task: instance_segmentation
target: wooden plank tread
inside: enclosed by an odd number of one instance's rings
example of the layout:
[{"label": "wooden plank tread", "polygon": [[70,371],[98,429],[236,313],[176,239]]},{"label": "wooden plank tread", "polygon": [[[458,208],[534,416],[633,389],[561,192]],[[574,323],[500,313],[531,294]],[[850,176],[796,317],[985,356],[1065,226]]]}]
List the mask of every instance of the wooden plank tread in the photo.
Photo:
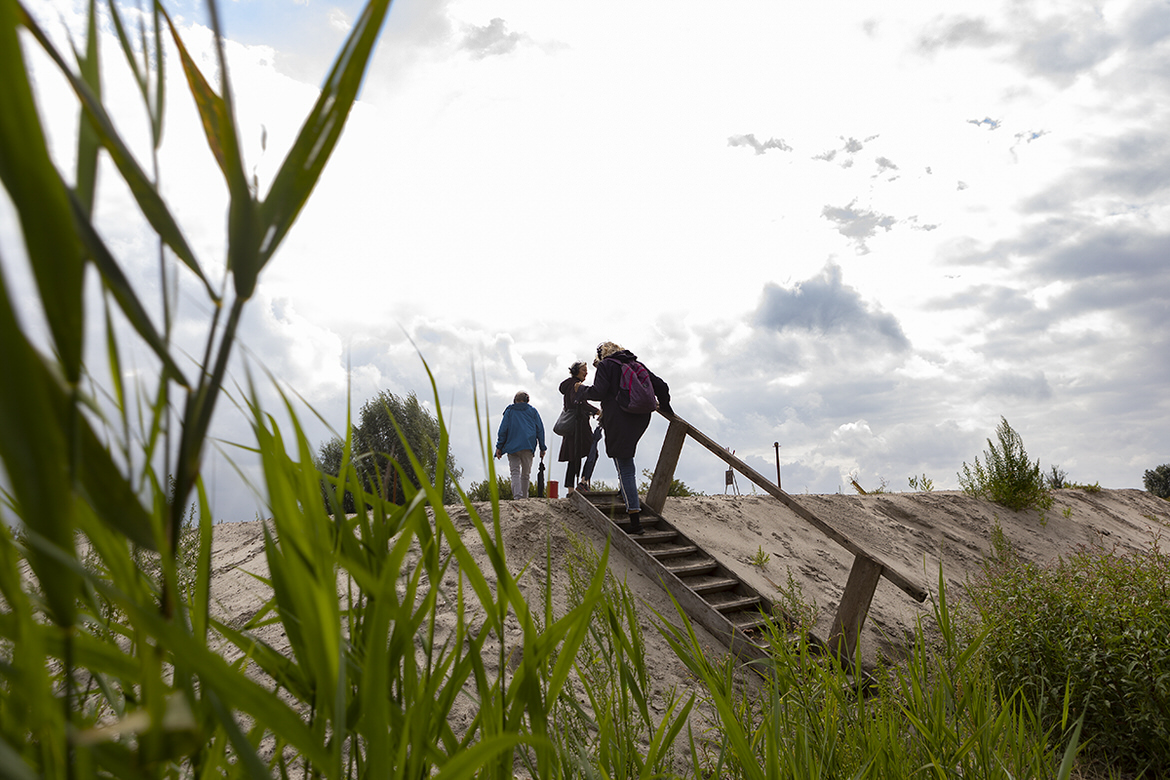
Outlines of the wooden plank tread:
[{"label": "wooden plank tread", "polygon": [[687,583],[691,590],[700,595],[714,593],[734,589],[741,582],[737,579],[732,577],[720,578],[713,578],[702,580],[696,577],[694,582]]},{"label": "wooden plank tread", "polygon": [[688,576],[693,576],[707,573],[717,570],[718,566],[717,562],[710,559],[684,563],[678,562],[663,564],[666,568],[680,578]]},{"label": "wooden plank tread", "polygon": [[744,611],[727,615],[728,620],[737,628],[744,631],[768,625],[770,621],[768,617],[762,613],[757,611]]},{"label": "wooden plank tread", "polygon": [[[660,560],[685,556],[697,553],[701,551],[697,545],[689,545],[687,546],[677,546],[646,550],[649,554]],[[644,535],[641,539],[644,546],[648,541]]]},{"label": "wooden plank tread", "polygon": [[707,600],[715,609],[721,612],[725,612],[743,609],[754,606],[760,603],[760,598],[757,596],[738,596],[726,600],[709,598]]}]

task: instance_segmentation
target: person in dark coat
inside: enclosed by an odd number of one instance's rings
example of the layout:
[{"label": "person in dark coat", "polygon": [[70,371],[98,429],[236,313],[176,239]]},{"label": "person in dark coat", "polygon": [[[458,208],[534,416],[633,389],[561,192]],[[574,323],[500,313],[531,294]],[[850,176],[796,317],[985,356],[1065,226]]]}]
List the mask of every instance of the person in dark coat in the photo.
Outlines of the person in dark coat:
[{"label": "person in dark coat", "polygon": [[[581,472],[582,459],[588,456],[594,443],[593,431],[589,418],[598,413],[598,409],[586,401],[574,399],[573,392],[576,386],[585,381],[588,374],[588,365],[581,360],[572,364],[569,376],[560,384],[559,389],[563,396],[563,410],[575,409],[577,413],[574,429],[563,437],[558,457],[558,462],[567,462],[564,485],[569,492],[573,489]],[[583,483],[588,483],[593,468],[589,468],[587,473],[581,476]]]},{"label": "person in dark coat", "polygon": [[[621,407],[628,401],[628,392],[621,390],[622,365],[637,360],[636,355],[613,342],[602,342],[597,348],[596,375],[592,386],[580,384],[577,388],[575,397],[580,400],[600,401],[601,407],[601,424],[604,429],[605,446],[608,456],[614,459],[618,471],[620,486],[630,520],[629,533],[639,535],[644,532],[640,522],[640,501],[637,490],[637,473],[634,461],[637,444],[649,425],[651,413],[631,413]],[[660,412],[669,417],[673,417],[668,384],[647,369]]]}]

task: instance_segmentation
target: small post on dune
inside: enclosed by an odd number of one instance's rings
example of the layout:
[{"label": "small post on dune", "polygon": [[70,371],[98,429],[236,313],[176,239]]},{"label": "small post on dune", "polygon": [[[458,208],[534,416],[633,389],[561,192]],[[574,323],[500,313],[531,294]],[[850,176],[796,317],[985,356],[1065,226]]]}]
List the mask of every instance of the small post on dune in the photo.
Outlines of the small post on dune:
[{"label": "small post on dune", "polygon": [[780,465],[779,450],[780,446],[778,442],[774,442],[774,446],[776,454],[777,478],[777,487],[782,489],[781,478],[781,469]]}]

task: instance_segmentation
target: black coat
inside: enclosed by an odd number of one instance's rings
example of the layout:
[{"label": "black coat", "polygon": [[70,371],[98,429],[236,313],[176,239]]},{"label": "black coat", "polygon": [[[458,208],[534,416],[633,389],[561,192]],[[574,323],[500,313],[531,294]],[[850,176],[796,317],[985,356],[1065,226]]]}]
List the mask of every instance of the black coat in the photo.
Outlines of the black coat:
[{"label": "black coat", "polygon": [[572,396],[573,389],[578,380],[574,377],[570,376],[560,384],[559,389],[563,396],[563,410],[575,406],[578,412],[576,425],[573,431],[567,435],[563,436],[557,462],[568,462],[588,456],[592,443],[593,431],[589,421],[590,416],[597,413],[597,408],[583,400],[573,401]]},{"label": "black coat", "polygon": [[[651,413],[636,414],[622,410],[618,399],[623,364],[637,359],[629,350],[622,350],[606,358],[597,366],[593,385],[579,388],[577,397],[601,402],[601,424],[604,430],[606,454],[612,458],[631,458],[635,456],[637,443],[648,427]],[[668,385],[647,368],[661,412],[672,417]]]}]

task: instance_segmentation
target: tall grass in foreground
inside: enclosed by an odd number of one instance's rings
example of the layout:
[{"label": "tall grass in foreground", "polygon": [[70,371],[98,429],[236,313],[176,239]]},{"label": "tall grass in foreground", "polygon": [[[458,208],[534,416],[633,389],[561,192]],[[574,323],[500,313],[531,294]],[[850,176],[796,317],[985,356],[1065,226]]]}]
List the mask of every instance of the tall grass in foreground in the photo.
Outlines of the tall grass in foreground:
[{"label": "tall grass in foreground", "polygon": [[[137,31],[128,31],[114,3],[107,8],[146,109],[153,156],[145,166],[134,157],[102,104],[97,4],[90,3],[87,37],[63,55],[18,0],[0,2],[0,179],[18,213],[49,346],[22,329],[13,295],[0,274],[0,343],[8,379],[0,383],[0,452],[9,486],[0,508],[0,776],[15,778],[313,777],[348,778],[664,777],[679,769],[672,752],[684,741],[695,777],[1067,777],[1077,741],[1066,696],[1057,724],[1045,727],[1020,693],[993,687],[979,642],[958,642],[944,602],[934,614],[944,641],[934,649],[921,629],[909,664],[887,670],[876,696],[778,636],[761,685],[743,686],[729,661],[707,657],[685,617],[660,627],[696,679],[717,719],[706,732],[693,733],[695,700],[670,697],[658,716],[633,597],[625,587],[605,586],[606,555],[581,565],[567,614],[529,608],[507,563],[496,494],[489,519],[464,502],[489,565],[481,570],[442,501],[443,462],[431,478],[409,453],[395,468],[421,477],[400,506],[363,493],[347,442],[334,488],[358,494],[363,511],[352,517],[320,502],[320,476],[295,414],[284,431],[250,391],[247,401],[271,516],[264,545],[272,597],[243,627],[217,620],[211,612],[211,515],[199,473],[241,319],[259,278],[307,200],[338,140],[390,2],[372,0],[359,17],[269,191],[261,198],[242,158],[215,5],[211,6],[219,82],[199,71],[161,3],[151,4]],[[167,91],[156,67],[166,46],[179,57],[215,162],[229,190],[227,257],[201,263],[159,191],[158,157]],[[105,154],[158,237],[159,306],[147,306],[93,220],[98,156]],[[44,51],[70,84],[81,112],[75,172],[65,177],[49,157],[20,38]],[[203,290],[211,315],[200,356],[184,372],[183,349],[172,342],[173,312],[180,283]],[[100,279],[104,326],[89,334],[82,306],[85,278]],[[160,379],[156,385],[127,386],[124,360],[144,349]],[[93,342],[106,349],[109,377],[88,376],[82,358]],[[475,716],[456,731],[448,717],[461,696],[473,697]],[[279,624],[288,649],[262,642],[253,629]],[[499,490],[490,454],[490,431],[480,430],[491,492]],[[193,496],[197,512],[190,549],[179,543]],[[141,566],[142,550],[157,552],[157,568]],[[519,647],[509,646],[505,627],[519,626]],[[90,547],[84,563],[77,551],[79,537]]]},{"label": "tall grass in foreground", "polygon": [[[687,725],[695,700],[694,694],[684,699],[676,690],[664,691],[658,705],[653,700],[655,681],[647,660],[637,601],[628,586],[606,573],[602,593],[590,617],[588,634],[579,649],[574,664],[576,672],[553,715],[567,777],[606,777],[614,780],[674,776],[680,762],[674,744]],[[603,559],[583,540],[572,535],[572,553],[563,561],[569,578],[567,602],[570,606],[586,604],[595,574],[604,565]],[[655,714],[660,705],[663,715]]]},{"label": "tall grass in foreground", "polygon": [[706,688],[717,719],[709,736],[695,744],[695,762],[705,776],[775,780],[779,778],[1067,778],[1072,774],[1081,724],[1072,722],[1066,707],[1062,721],[1047,731],[1021,692],[1001,694],[988,670],[980,636],[970,643],[962,642],[949,614],[942,577],[934,612],[935,628],[929,635],[920,622],[906,663],[881,669],[876,681],[847,675],[840,665],[810,651],[808,642],[778,633],[772,636],[772,658],[756,668],[765,681],[757,688],[735,684],[734,664],[728,658],[718,663],[704,653],[696,635],[684,620],[680,628],[660,619],[660,627],[681,659]]},{"label": "tall grass in foreground", "polygon": [[971,590],[978,620],[988,631],[984,647],[988,672],[1002,690],[1023,690],[1044,724],[1058,721],[1067,705],[1084,718],[1084,736],[1092,742],[1095,761],[1128,772],[1146,771],[1147,776],[1161,777],[1170,772],[1170,559],[1155,536],[1148,548],[1128,555],[1099,546],[1087,546],[1044,566],[1021,560],[997,528],[993,553]]},{"label": "tall grass in foreground", "polygon": [[[490,571],[480,571],[442,505],[443,462],[400,507],[361,493],[348,447],[339,481],[367,500],[368,508],[353,518],[324,508],[309,445],[293,414],[290,433],[282,432],[251,391],[248,406],[272,518],[264,539],[273,599],[250,624],[240,629],[211,615],[211,516],[199,475],[212,419],[222,394],[241,319],[259,279],[312,192],[342,132],[390,2],[371,0],[358,17],[301,129],[266,194],[245,171],[216,5],[210,4],[217,74],[203,74],[159,1],[128,29],[115,2],[106,8],[147,113],[151,160],[137,161],[102,102],[98,4],[90,2],[85,40],[62,53],[18,0],[0,1],[0,179],[18,213],[37,295],[27,303],[46,322],[49,345],[24,330],[5,278],[0,274],[0,346],[8,379],[0,383],[0,453],[7,478],[0,535],[0,769],[4,777],[143,777],[509,777],[516,747],[525,744],[540,775],[551,776],[558,762],[547,733],[548,711],[565,680],[601,586],[600,572],[577,610],[538,628],[505,563],[498,525],[470,515],[490,559]],[[166,51],[178,59],[229,196],[226,256],[209,263],[199,259],[160,192],[158,164],[168,92],[160,67]],[[157,237],[159,305],[139,299],[137,263],[115,256],[94,220],[99,156],[106,156]],[[69,83],[80,109],[76,171],[64,176],[50,157],[22,44],[39,47]],[[204,294],[210,315],[202,348],[172,343],[173,313],[181,284]],[[505,653],[504,621],[520,625],[524,660],[510,675],[489,673],[480,650],[494,636]],[[100,279],[105,328],[91,334],[83,308],[85,279]],[[471,694],[480,704],[473,722],[456,734],[446,718],[457,696]],[[196,495],[198,529],[193,562],[178,558],[191,495]],[[247,628],[277,620],[288,638],[287,653],[261,642]],[[126,385],[125,356],[146,353],[139,376],[159,375],[157,384]],[[104,346],[109,376],[89,376],[82,358],[95,343]],[[448,599],[459,617],[453,628],[440,630],[435,617]],[[452,566],[459,570],[456,593],[444,592],[441,579]],[[462,608],[472,591],[482,611],[474,624]],[[140,550],[157,551],[157,573],[139,565]],[[399,477],[422,472],[412,455],[398,464]],[[89,547],[86,566],[78,557],[79,538]],[[243,655],[229,663],[224,652],[233,647]],[[184,370],[186,352],[201,355]]]}]

